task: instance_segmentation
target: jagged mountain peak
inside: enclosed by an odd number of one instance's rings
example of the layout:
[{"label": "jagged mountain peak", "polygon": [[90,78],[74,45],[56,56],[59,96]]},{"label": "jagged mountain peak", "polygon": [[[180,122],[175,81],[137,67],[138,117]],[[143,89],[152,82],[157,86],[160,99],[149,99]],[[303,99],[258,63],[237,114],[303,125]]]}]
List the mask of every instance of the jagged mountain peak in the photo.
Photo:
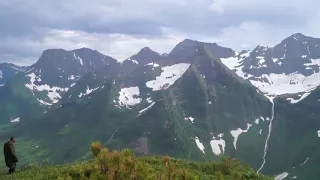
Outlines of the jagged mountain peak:
[{"label": "jagged mountain peak", "polygon": [[196,41],[198,40],[188,39],[189,38],[185,39],[181,42],[178,44],[185,46],[190,45],[192,46],[202,44],[205,42]]},{"label": "jagged mountain peak", "polygon": [[143,48],[135,55],[138,56],[153,55],[157,56],[160,54],[158,53],[157,52],[152,50],[152,49],[148,47],[145,47]]},{"label": "jagged mountain peak", "polygon": [[285,45],[300,44],[304,45],[308,44],[311,44],[320,43],[320,38],[315,38],[298,32],[296,33],[295,33],[287,37],[281,41],[278,45],[283,45],[287,46]]},{"label": "jagged mountain peak", "polygon": [[72,50],[70,51],[90,51],[88,52],[97,51],[86,47],[81,47],[83,48],[80,48]]},{"label": "jagged mountain peak", "polygon": [[180,56],[181,54],[185,54],[186,57],[198,50],[197,49],[201,46],[206,47],[206,49],[210,51],[214,56],[221,58],[227,58],[236,55],[235,51],[230,48],[225,47],[221,46],[216,43],[212,43],[202,42],[194,40],[189,39],[185,39],[185,40],[177,44],[174,48],[170,53],[170,55],[175,56]]},{"label": "jagged mountain peak", "polygon": [[296,33],[281,41],[281,42],[273,47],[270,47],[259,45],[251,51],[249,56],[243,59],[239,59],[234,62],[232,62],[230,58],[224,61],[223,61],[230,69],[234,69],[238,75],[250,81],[263,92],[269,95],[278,95],[299,93],[309,91],[313,89],[320,84],[319,78],[320,76],[319,70],[320,62],[320,39],[306,36],[301,33]]},{"label": "jagged mountain peak", "polygon": [[151,48],[146,46],[147,47],[143,47],[140,51],[140,52],[147,51],[153,51]]},{"label": "jagged mountain peak", "polygon": [[271,47],[260,45],[259,45],[251,51],[253,52],[251,53],[262,53],[269,50],[270,48]]},{"label": "jagged mountain peak", "polygon": [[133,70],[136,66],[140,65],[144,65],[155,61],[159,61],[165,57],[159,54],[159,53],[154,51],[150,48],[148,47],[144,47],[136,54],[126,59],[123,63],[123,71],[126,72]]},{"label": "jagged mountain peak", "polygon": [[293,34],[289,37],[296,38],[300,38],[303,37],[301,38],[307,37],[305,35],[299,32],[297,32]]}]

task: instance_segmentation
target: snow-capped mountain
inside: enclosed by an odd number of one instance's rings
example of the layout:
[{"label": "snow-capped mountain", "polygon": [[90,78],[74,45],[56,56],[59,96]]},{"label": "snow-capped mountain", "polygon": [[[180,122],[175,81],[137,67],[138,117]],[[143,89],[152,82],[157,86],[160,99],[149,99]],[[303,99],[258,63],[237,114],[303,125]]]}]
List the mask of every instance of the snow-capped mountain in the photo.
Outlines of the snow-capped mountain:
[{"label": "snow-capped mountain", "polygon": [[248,51],[243,57],[235,56],[225,58],[221,58],[222,62],[231,69],[235,70],[236,74],[245,79],[248,79],[252,84],[260,89],[264,93],[268,95],[277,95],[301,93],[308,93],[320,85],[320,74],[319,70],[320,62],[320,39],[306,36],[300,33],[296,33],[285,39],[273,47],[265,47],[260,45],[251,51]]},{"label": "snow-capped mountain", "polygon": [[165,55],[161,55],[158,53],[152,50],[148,47],[145,47],[141,49],[137,54],[133,55],[125,60],[124,60],[122,64],[122,68],[121,68],[123,73],[127,73],[130,72],[136,68],[152,62],[158,62],[158,63],[166,59],[166,57]]},{"label": "snow-capped mountain", "polygon": [[[267,98],[256,92],[256,88],[249,83],[245,83],[228,69],[219,59],[212,56],[212,52],[203,45],[193,47],[194,53],[187,57],[182,53],[178,55],[166,55],[164,59],[160,61],[155,60],[142,63],[135,69],[127,73],[115,73],[105,78],[105,74],[101,73],[101,69],[86,74],[72,87],[63,95],[60,106],[54,106],[36,123],[39,131],[54,132],[66,129],[64,136],[75,140],[69,148],[77,147],[79,153],[85,149],[79,146],[78,136],[84,133],[88,135],[89,140],[92,135],[99,138],[105,137],[109,148],[116,148],[129,147],[139,154],[167,153],[179,157],[188,157],[194,159],[216,158],[221,155],[229,155],[236,149],[240,152],[243,148],[241,141],[242,137],[260,133],[258,142],[263,142],[266,132],[264,125],[268,123],[269,115],[270,103]],[[260,158],[264,148],[257,145],[258,152],[249,151],[255,156]],[[48,136],[54,139],[59,137],[60,133],[53,133]],[[67,140],[63,139],[55,142],[58,147]],[[60,160],[60,156],[65,156],[64,152],[58,154],[54,159]],[[67,159],[74,159],[77,154],[73,153]],[[256,119],[263,117],[260,124],[256,124]],[[242,102],[246,103],[246,108],[241,108]],[[27,126],[32,129],[34,123]],[[260,161],[253,165],[257,167]],[[174,58],[180,60],[175,63]],[[231,110],[232,114],[225,112]],[[52,126],[47,126],[48,122]],[[139,58],[135,59],[139,62]],[[91,135],[88,131],[92,131]]]},{"label": "snow-capped mountain", "polygon": [[[28,69],[26,73],[26,77],[30,80],[24,85],[31,90],[33,94],[38,100],[41,104],[46,105],[51,105],[58,102],[61,98],[61,95],[67,92],[69,88],[73,86],[85,73],[94,71],[106,65],[110,65],[117,62],[116,60],[108,56],[103,55],[97,51],[92,50],[87,48],[75,49],[77,50],[68,51],[61,49],[55,49],[45,50],[37,62]],[[38,92],[46,94],[44,95],[37,95]]]}]

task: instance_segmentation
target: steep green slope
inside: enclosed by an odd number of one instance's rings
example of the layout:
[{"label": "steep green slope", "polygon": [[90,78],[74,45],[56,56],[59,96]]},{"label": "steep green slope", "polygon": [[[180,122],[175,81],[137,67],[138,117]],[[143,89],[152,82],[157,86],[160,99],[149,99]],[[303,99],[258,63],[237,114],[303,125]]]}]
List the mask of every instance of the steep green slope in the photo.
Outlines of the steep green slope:
[{"label": "steep green slope", "polygon": [[[167,154],[178,157],[202,160],[214,158],[218,155],[226,154],[234,157],[238,157],[241,161],[251,165],[257,168],[262,160],[264,141],[267,124],[255,124],[255,120],[260,117],[268,117],[270,114],[271,103],[265,98],[257,93],[254,87],[239,79],[221,64],[219,60],[215,60],[204,51],[199,51],[196,55],[192,56],[193,63],[183,76],[175,82],[176,83],[165,91],[156,92],[158,98],[153,106],[135,120],[118,131],[108,145],[112,147],[114,142],[120,142],[124,143],[115,147],[119,148],[125,144],[139,152],[153,154]],[[247,129],[247,124],[251,124],[252,126],[247,133],[240,135],[237,142],[237,150],[235,150],[233,144],[234,138],[229,131],[240,129]],[[197,138],[204,145],[204,153],[199,149],[195,142]],[[263,135],[259,135],[260,128],[263,129]],[[220,142],[220,146],[216,144]]]},{"label": "steep green slope", "polygon": [[26,66],[18,66],[14,64],[10,63],[0,63],[0,86],[2,86],[6,84],[11,78],[17,74],[25,71],[28,67]]},{"label": "steep green slope", "polygon": [[319,163],[320,153],[319,135],[318,131],[320,130],[320,122],[319,120],[320,114],[319,110],[320,106],[320,87],[312,92],[309,96],[297,103],[292,104],[284,97],[279,97],[275,102],[275,118],[273,122],[271,138],[270,138],[266,165],[262,172],[268,174],[277,172],[280,173],[285,172],[289,173],[289,177],[296,177],[299,179],[307,179],[314,180],[319,179],[320,175],[319,171],[317,169]]},{"label": "steep green slope", "polygon": [[22,73],[15,76],[4,86],[0,88],[0,124],[6,124],[10,123],[10,120],[14,120],[20,117],[19,121],[23,121],[27,119],[33,119],[38,117],[43,114],[44,107],[40,105],[38,101],[34,97],[31,91],[24,86],[24,82],[27,80],[23,73]]}]

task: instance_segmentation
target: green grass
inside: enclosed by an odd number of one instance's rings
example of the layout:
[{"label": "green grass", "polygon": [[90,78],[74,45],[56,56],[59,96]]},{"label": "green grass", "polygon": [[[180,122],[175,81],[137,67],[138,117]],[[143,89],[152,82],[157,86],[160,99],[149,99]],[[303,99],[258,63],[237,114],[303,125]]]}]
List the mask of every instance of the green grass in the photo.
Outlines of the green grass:
[{"label": "green grass", "polygon": [[[18,169],[14,175],[7,175],[7,171],[4,169],[0,169],[0,179],[3,180],[43,180],[48,179],[52,180],[57,179],[75,179],[79,180],[84,179],[107,179],[107,177],[103,176],[97,165],[95,161],[92,160],[84,162],[76,162],[72,164],[56,165],[29,165],[22,169]],[[214,162],[200,163],[178,159],[170,159],[170,162],[174,164],[177,169],[185,169],[191,175],[189,179],[214,180],[218,179],[239,180],[267,180],[271,179],[260,174],[256,174],[250,167],[239,165],[236,161],[228,159],[220,163]],[[141,167],[147,171],[143,173],[156,174],[161,171],[162,161],[162,157],[143,157],[136,160],[144,166]],[[147,176],[151,179],[154,179],[154,176]],[[148,179],[146,175],[143,179]],[[175,179],[181,179],[180,177]],[[130,178],[124,178],[127,179],[132,179]]]}]

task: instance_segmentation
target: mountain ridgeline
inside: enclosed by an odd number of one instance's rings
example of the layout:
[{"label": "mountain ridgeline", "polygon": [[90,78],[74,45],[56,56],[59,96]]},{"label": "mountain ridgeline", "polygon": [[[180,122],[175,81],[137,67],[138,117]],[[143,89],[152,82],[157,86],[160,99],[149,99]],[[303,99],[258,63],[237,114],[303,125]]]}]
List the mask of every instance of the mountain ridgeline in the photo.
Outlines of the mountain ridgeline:
[{"label": "mountain ridgeline", "polygon": [[17,147],[17,151],[21,150],[22,163],[33,161],[47,161],[55,163],[70,162],[89,155],[88,144],[97,140],[110,149],[130,148],[138,155],[168,155],[173,157],[199,161],[218,160],[223,156],[235,157],[242,163],[250,166],[261,173],[280,178],[309,179],[319,179],[320,175],[316,169],[320,164],[317,160],[320,153],[319,149],[320,125],[318,109],[320,105],[320,71],[320,39],[309,37],[297,32],[273,47],[258,46],[252,50],[244,50],[240,52],[212,43],[206,43],[187,39],[179,43],[169,54],[160,54],[146,47],[134,55],[121,62],[88,48],[84,48],[68,51],[61,49],[52,49],[44,51],[38,61],[29,67],[21,67],[0,65],[7,68],[4,83],[0,88],[0,137],[8,137],[13,134],[20,138]]}]

